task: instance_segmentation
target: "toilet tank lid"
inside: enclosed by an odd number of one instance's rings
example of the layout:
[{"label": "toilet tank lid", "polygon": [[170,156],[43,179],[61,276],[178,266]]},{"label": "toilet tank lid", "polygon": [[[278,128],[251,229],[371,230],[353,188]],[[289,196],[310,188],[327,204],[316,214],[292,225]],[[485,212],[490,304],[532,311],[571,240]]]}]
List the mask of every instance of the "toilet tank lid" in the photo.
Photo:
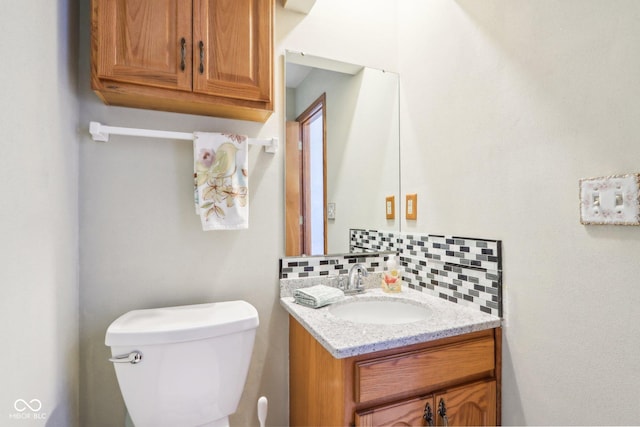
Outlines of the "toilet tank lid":
[{"label": "toilet tank lid", "polygon": [[105,342],[106,346],[135,345],[148,345],[190,341],[220,336],[257,328],[259,321],[257,309],[244,300],[211,303],[151,309],[134,310],[122,315],[109,326],[106,333]]}]

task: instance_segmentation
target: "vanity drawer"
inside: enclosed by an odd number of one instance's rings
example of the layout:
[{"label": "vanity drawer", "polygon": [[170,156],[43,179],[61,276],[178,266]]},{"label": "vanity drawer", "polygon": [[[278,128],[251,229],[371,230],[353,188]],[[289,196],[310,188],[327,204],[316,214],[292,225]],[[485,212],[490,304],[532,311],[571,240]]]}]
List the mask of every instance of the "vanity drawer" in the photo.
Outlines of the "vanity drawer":
[{"label": "vanity drawer", "polygon": [[356,402],[360,403],[419,390],[425,388],[449,384],[486,373],[490,374],[495,369],[494,341],[493,336],[486,336],[481,338],[424,350],[420,350],[387,357],[360,361],[355,363],[354,397]]}]

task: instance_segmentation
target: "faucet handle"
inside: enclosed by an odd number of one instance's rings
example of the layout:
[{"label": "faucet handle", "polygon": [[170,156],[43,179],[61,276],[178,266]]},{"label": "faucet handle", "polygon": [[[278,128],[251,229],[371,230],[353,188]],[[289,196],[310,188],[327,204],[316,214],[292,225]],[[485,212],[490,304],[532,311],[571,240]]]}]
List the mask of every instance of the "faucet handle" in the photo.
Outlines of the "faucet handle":
[{"label": "faucet handle", "polygon": [[347,287],[347,280],[346,276],[341,275],[337,275],[335,279],[337,284],[337,288],[344,291]]}]

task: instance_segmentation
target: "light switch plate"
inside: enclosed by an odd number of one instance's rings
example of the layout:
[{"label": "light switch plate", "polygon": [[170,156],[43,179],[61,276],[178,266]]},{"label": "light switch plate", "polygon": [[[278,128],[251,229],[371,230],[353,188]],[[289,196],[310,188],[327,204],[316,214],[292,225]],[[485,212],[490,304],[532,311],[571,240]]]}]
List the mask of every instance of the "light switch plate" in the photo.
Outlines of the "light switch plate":
[{"label": "light switch plate", "polygon": [[416,220],[417,218],[417,194],[407,194],[406,197],[406,219],[409,220]]},{"label": "light switch plate", "polygon": [[336,204],[333,202],[331,202],[327,204],[327,219],[335,220],[335,218]]},{"label": "light switch plate", "polygon": [[580,220],[583,225],[640,225],[640,205],[639,200],[640,190],[640,174],[626,174],[604,177],[584,179],[580,179]]},{"label": "light switch plate", "polygon": [[386,219],[389,220],[395,219],[395,196],[388,196],[385,201]]}]

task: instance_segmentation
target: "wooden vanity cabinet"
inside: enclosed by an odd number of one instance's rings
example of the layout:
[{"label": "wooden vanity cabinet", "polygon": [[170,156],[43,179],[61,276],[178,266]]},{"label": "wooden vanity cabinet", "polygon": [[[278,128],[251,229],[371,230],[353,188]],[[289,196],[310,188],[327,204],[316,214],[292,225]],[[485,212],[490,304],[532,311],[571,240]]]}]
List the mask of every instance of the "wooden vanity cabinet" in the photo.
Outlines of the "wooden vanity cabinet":
[{"label": "wooden vanity cabinet", "polygon": [[[328,352],[294,319],[290,316],[290,426],[352,426],[455,425],[500,425],[501,341],[501,328],[496,328],[409,346],[341,359],[336,359]],[[431,424],[426,416],[431,412]]]},{"label": "wooden vanity cabinet", "polygon": [[274,0],[92,0],[92,88],[105,103],[114,105],[257,121],[264,122],[273,112],[273,18]]}]

